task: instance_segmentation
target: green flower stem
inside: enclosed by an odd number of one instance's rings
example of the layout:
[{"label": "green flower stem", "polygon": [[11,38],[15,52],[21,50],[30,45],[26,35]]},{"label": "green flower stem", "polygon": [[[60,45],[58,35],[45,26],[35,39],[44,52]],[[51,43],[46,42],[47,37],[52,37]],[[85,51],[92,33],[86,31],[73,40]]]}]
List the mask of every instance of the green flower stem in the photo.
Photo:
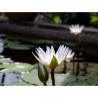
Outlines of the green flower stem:
[{"label": "green flower stem", "polygon": [[[75,43],[74,50],[76,56],[77,49],[78,39],[78,35],[75,35]],[[74,62],[75,58],[75,55],[73,58],[73,76],[75,73],[75,60]]]},{"label": "green flower stem", "polygon": [[64,61],[64,69],[63,73],[65,74],[66,72],[66,68],[67,70],[66,65],[66,61]]},{"label": "green flower stem", "polygon": [[78,75],[80,71],[80,67],[79,58],[79,54],[77,57],[77,66],[76,71],[76,75]]},{"label": "green flower stem", "polygon": [[75,35],[75,47],[74,52],[77,52],[77,48],[78,40],[78,35]]},{"label": "green flower stem", "polygon": [[74,59],[75,61],[75,56],[73,56],[73,76],[75,73],[75,62]]},{"label": "green flower stem", "polygon": [[42,84],[44,84],[44,86],[47,86],[46,82]]},{"label": "green flower stem", "polygon": [[54,73],[54,69],[51,69],[51,73],[52,85],[55,86],[55,80]]},{"label": "green flower stem", "polygon": [[4,86],[5,76],[5,74],[3,74],[2,77],[1,85]]}]

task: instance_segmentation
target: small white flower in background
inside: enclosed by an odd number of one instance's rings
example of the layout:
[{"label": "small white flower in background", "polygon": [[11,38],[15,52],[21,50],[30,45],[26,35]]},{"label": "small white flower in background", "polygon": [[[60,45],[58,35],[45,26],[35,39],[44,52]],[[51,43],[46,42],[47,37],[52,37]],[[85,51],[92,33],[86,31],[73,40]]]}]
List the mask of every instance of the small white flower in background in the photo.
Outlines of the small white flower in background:
[{"label": "small white flower in background", "polygon": [[42,64],[47,66],[52,69],[57,68],[55,67],[62,63],[65,59],[68,53],[69,49],[69,48],[65,46],[64,48],[64,45],[60,45],[60,46],[57,51],[56,54],[53,46],[51,46],[51,48],[47,46],[46,47],[46,52],[43,52],[45,51],[41,48],[40,47],[36,49],[37,51],[36,52],[38,56],[38,58],[32,51],[33,54],[39,62],[43,63]]},{"label": "small white flower in background", "polygon": [[73,52],[72,52],[71,48],[68,52],[67,57],[66,55],[65,61],[70,62],[70,61],[73,57],[75,53]]},{"label": "small white flower in background", "polygon": [[82,32],[82,31],[84,27],[82,24],[80,27],[78,23],[77,25],[73,25],[70,27],[69,28],[72,34],[73,33],[76,35]]}]

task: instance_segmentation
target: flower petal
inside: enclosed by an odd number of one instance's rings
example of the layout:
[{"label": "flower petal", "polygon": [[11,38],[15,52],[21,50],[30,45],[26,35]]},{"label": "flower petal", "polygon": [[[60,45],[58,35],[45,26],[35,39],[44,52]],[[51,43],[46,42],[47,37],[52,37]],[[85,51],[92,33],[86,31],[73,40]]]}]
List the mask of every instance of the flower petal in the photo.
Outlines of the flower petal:
[{"label": "flower petal", "polygon": [[32,51],[32,53],[38,61],[42,63],[43,65],[43,63]]}]

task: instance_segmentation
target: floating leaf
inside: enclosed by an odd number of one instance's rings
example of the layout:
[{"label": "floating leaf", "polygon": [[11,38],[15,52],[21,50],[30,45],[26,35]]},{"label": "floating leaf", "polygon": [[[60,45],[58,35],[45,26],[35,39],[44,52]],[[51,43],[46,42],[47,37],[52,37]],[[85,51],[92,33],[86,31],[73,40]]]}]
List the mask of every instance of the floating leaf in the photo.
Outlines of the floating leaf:
[{"label": "floating leaf", "polygon": [[[69,84],[71,82],[75,81],[75,77],[73,75],[69,74],[55,74],[56,87],[57,86],[61,86]],[[40,86],[43,86],[43,83],[41,83],[38,77],[38,73],[37,70],[34,70],[29,73],[26,73],[22,74],[22,79],[29,83],[34,84],[36,84]],[[52,84],[51,77],[49,74],[49,78],[47,84],[49,86],[53,85]]]},{"label": "floating leaf", "polygon": [[29,83],[21,82],[17,82],[19,83],[15,83],[10,86],[36,86],[34,85]]},{"label": "floating leaf", "polygon": [[11,49],[22,50],[28,50],[32,48],[27,45],[17,44],[19,45],[15,44],[11,44],[11,46],[9,43],[8,47]]},{"label": "floating leaf", "polygon": [[55,41],[44,39],[34,39],[34,38],[30,40],[30,42],[38,44],[46,43],[49,44],[53,44],[54,42]]},{"label": "floating leaf", "polygon": [[21,43],[18,41],[14,41],[6,40],[6,43],[9,45],[19,45]]},{"label": "floating leaf", "polygon": [[76,78],[79,80],[84,81],[88,78],[85,76],[77,76]]},{"label": "floating leaf", "polygon": [[76,86],[87,86],[87,84],[86,83],[82,83],[74,82],[73,85]]},{"label": "floating leaf", "polygon": [[0,58],[0,63],[9,63],[13,61],[9,58]]},{"label": "floating leaf", "polygon": [[87,85],[98,85],[98,76],[96,75],[89,75],[87,80],[86,81]]},{"label": "floating leaf", "polygon": [[3,44],[7,41],[5,40],[0,38],[0,43],[4,43]]},{"label": "floating leaf", "polygon": [[0,59],[3,58],[5,57],[2,55],[0,55]]},{"label": "floating leaf", "polygon": [[[80,86],[93,86],[98,85],[98,76],[96,75],[88,75],[86,76],[77,76],[78,81],[77,81],[72,84],[77,86],[79,85]],[[80,83],[80,81],[81,81],[81,82]]]},{"label": "floating leaf", "polygon": [[2,70],[0,72],[1,73],[8,73],[15,72],[20,73],[32,70],[34,66],[30,64],[24,63],[8,63],[10,64],[5,64],[0,66],[0,68],[2,68]]}]

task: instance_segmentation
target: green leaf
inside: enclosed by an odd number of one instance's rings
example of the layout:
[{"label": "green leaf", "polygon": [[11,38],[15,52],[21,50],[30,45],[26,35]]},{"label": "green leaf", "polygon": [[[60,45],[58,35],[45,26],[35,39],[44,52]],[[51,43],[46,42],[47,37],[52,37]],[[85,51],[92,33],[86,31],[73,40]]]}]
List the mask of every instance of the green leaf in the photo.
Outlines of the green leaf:
[{"label": "green leaf", "polygon": [[91,19],[90,23],[98,22],[98,17],[96,16],[92,16]]},{"label": "green leaf", "polygon": [[62,23],[62,21],[59,13],[54,13],[52,14],[53,20],[55,23]]},{"label": "green leaf", "polygon": [[0,58],[0,63],[9,63],[13,61],[9,58]]},{"label": "green leaf", "polygon": [[[94,86],[98,85],[98,76],[96,75],[89,75],[85,76],[77,76],[78,81],[74,82],[73,85],[86,86]],[[82,83],[79,82],[80,80],[81,82]]]},{"label": "green leaf", "polygon": [[80,83],[76,82],[72,84],[75,86],[87,86],[87,83]]},{"label": "green leaf", "polygon": [[15,72],[20,73],[32,70],[34,66],[30,64],[24,63],[8,63],[10,64],[5,64],[0,66],[1,69],[2,67],[2,70],[0,70],[0,73],[8,73]]},{"label": "green leaf", "polygon": [[[63,86],[68,84],[76,80],[74,76],[70,74],[55,74],[55,78],[56,84],[55,82],[56,86]],[[26,73],[22,74],[22,79],[27,82],[32,84],[36,84],[40,86],[44,86],[43,85],[42,81],[41,83],[38,77],[38,75],[37,70],[34,70],[29,73]],[[51,77],[49,74],[49,78],[47,82],[47,85],[50,86],[52,85]]]},{"label": "green leaf", "polygon": [[21,82],[17,82],[19,83],[15,83],[10,86],[36,86],[34,85],[29,83]]},{"label": "green leaf", "polygon": [[49,44],[53,44],[54,42],[55,41],[44,39],[36,39],[34,38],[29,41],[36,44],[46,44],[44,43]]},{"label": "green leaf", "polygon": [[87,76],[77,76],[76,78],[79,80],[84,81],[87,79]]},{"label": "green leaf", "polygon": [[17,44],[8,44],[8,46],[10,49],[23,50],[28,50],[32,48],[27,45]]},{"label": "green leaf", "polygon": [[88,75],[88,79],[86,81],[87,85],[98,85],[98,76],[96,75]]},{"label": "green leaf", "polygon": [[38,75],[38,74],[37,70],[34,70],[29,73],[23,73],[21,77],[22,77],[23,80],[27,82],[32,84],[43,85],[43,83],[39,80]]},{"label": "green leaf", "polygon": [[49,66],[51,69],[55,69],[58,65],[58,62],[55,56],[53,56],[52,60]]}]

